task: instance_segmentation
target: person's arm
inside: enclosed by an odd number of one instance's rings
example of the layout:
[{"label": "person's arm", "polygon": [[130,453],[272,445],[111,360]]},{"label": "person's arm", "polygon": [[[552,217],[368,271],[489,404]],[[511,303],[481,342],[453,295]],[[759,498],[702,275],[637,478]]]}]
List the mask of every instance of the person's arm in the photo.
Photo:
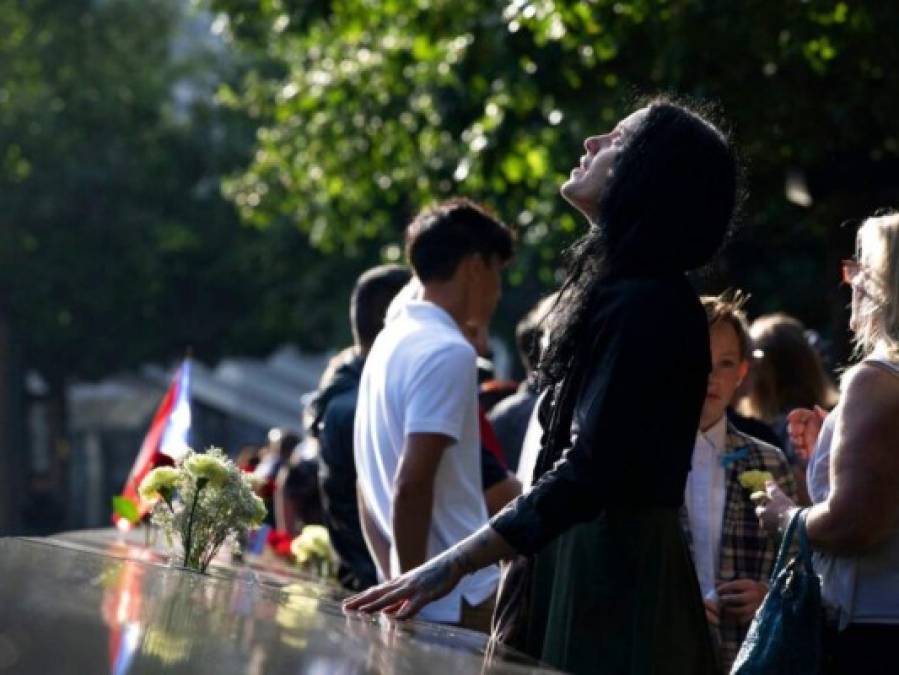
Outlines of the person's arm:
[{"label": "person's arm", "polygon": [[343,604],[345,610],[369,613],[384,611],[399,620],[412,618],[421,608],[451,591],[465,575],[514,556],[517,552],[502,536],[486,524],[481,529],[450,549],[421,566],[390,581],[347,599]]},{"label": "person's arm", "polygon": [[[873,366],[862,364],[845,378],[841,405],[837,410],[830,459],[830,492],[826,500],[810,508],[806,515],[806,527],[810,544],[816,549],[846,555],[858,553],[882,540],[892,526],[899,503],[899,455],[895,448],[895,439],[899,437],[899,397],[894,376]],[[784,526],[798,508],[774,483],[769,483],[767,489],[768,502],[756,509],[762,522],[771,529]]]},{"label": "person's arm", "polygon": [[427,560],[427,543],[432,513],[435,476],[444,452],[455,440],[445,435],[433,433],[414,433],[407,436],[395,479],[392,504],[392,516],[393,536],[401,571],[405,572],[419,566]]},{"label": "person's arm", "polygon": [[432,514],[436,474],[445,450],[456,452],[470,450],[453,444],[474,430],[466,430],[466,425],[476,423],[477,389],[475,352],[468,343],[452,341],[419,356],[405,385],[403,447],[392,487],[392,533],[401,571],[409,570],[427,560],[427,546]]},{"label": "person's arm", "polygon": [[855,553],[879,542],[888,533],[894,522],[899,501],[899,454],[896,450],[896,440],[899,436],[899,394],[894,376],[870,365],[862,365],[850,374],[845,381],[844,400],[838,415],[834,432],[830,470],[831,490],[827,500],[812,508],[807,515],[806,526],[810,543],[816,548],[837,553]]},{"label": "person's arm", "polygon": [[522,492],[522,487],[519,481],[496,456],[482,444],[481,451],[481,464],[482,484],[488,515],[493,516]]},{"label": "person's arm", "polygon": [[485,490],[484,495],[488,513],[491,517],[497,513],[509,503],[522,493],[522,484],[513,473],[507,472],[507,475],[501,480],[493,484]]},{"label": "person's arm", "polygon": [[361,489],[357,486],[357,498],[360,521],[363,537],[377,567],[381,578],[386,580],[390,578],[389,550],[390,546],[389,542],[378,526],[366,505]]},{"label": "person's arm", "polygon": [[[695,420],[687,423],[695,430],[706,385],[705,376],[696,377],[695,368],[708,366],[708,340],[705,316],[698,310],[693,327],[665,343],[667,349],[660,349],[655,332],[643,320],[647,313],[633,311],[633,307],[651,305],[660,325],[678,325],[673,319],[685,320],[680,309],[667,302],[665,297],[632,295],[602,318],[607,329],[602,348],[591,362],[590,378],[581,390],[577,413],[580,433],[572,449],[527,493],[517,498],[480,530],[425,565],[383,585],[346,600],[344,608],[366,612],[384,611],[402,619],[411,617],[426,604],[447,594],[464,575],[517,554],[535,551],[573,524],[592,519],[603,507],[603,490],[622,479],[602,463],[614,459],[610,456],[594,457],[594,449],[608,447],[609,439],[632,431],[630,421],[644,406],[647,391],[671,381],[687,380],[694,386],[687,393],[696,399]],[[637,475],[642,458],[625,456],[615,465]],[[705,345],[705,361],[682,357],[682,353],[696,355],[697,345]],[[648,382],[638,374],[650,374],[654,379]],[[680,499],[684,487],[676,486]]]},{"label": "person's arm", "polygon": [[275,483],[275,488],[273,496],[273,501],[275,528],[294,536],[298,534],[297,520],[298,516],[296,507],[293,501],[287,493],[287,484],[289,477],[290,468],[289,464],[285,464],[279,469]]},{"label": "person's arm", "polygon": [[[588,333],[594,341],[583,383],[578,387],[571,446],[528,491],[491,519],[491,526],[521,554],[531,554],[574,525],[595,519],[605,507],[608,499],[621,497],[623,486],[639,485],[649,491],[654,504],[676,507],[683,502],[684,479],[689,468],[693,440],[678,453],[661,450],[661,446],[644,440],[660,433],[655,428],[663,401],[660,394],[670,382],[679,382],[679,398],[684,401],[678,421],[670,414],[667,425],[681,424],[693,438],[706,390],[709,364],[707,323],[701,308],[691,314],[680,298],[674,298],[657,288],[636,289],[595,319]],[[645,478],[646,464],[667,467],[657,472],[658,480],[651,484]],[[677,326],[663,342],[658,340],[657,326]]]}]

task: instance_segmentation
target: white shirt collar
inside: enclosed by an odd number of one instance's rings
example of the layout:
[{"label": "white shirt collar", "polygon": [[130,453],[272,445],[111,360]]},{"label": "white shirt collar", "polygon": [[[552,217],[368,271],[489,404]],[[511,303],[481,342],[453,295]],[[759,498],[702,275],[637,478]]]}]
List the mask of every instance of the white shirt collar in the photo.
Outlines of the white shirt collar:
[{"label": "white shirt collar", "polygon": [[727,416],[725,414],[711,427],[705,432],[699,431],[698,436],[703,438],[720,452],[724,452],[726,448],[727,432]]},{"label": "white shirt collar", "polygon": [[407,303],[413,300],[420,298],[423,291],[421,284],[414,275],[410,280],[396,295],[391,302],[385,315],[385,324],[389,323],[399,316],[403,311]]},{"label": "white shirt collar", "polygon": [[424,289],[417,277],[413,276],[392,300],[385,315],[385,324],[391,322],[403,314],[420,318],[433,318],[459,331],[459,326],[449,313],[441,307],[429,301],[422,299]]},{"label": "white shirt collar", "polygon": [[457,331],[461,330],[453,318],[445,309],[434,303],[426,300],[418,299],[414,299],[406,302],[402,308],[402,312],[413,318],[431,320],[435,320]]}]

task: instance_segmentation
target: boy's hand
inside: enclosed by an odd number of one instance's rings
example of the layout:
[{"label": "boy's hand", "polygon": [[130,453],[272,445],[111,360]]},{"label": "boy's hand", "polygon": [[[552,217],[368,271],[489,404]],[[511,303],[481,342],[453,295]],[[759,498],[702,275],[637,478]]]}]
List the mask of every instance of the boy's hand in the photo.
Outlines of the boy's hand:
[{"label": "boy's hand", "polygon": [[738,579],[719,584],[716,589],[720,599],[722,613],[726,616],[733,619],[742,624],[750,623],[768,591],[768,587],[765,583],[747,579]]}]

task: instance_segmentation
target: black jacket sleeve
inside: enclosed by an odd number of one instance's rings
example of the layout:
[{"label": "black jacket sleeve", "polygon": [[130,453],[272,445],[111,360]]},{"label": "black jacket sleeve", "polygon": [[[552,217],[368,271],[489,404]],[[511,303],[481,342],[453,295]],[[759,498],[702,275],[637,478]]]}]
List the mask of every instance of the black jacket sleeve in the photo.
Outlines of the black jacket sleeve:
[{"label": "black jacket sleeve", "polygon": [[605,304],[590,326],[595,339],[588,372],[578,394],[571,434],[572,445],[550,471],[544,474],[530,490],[494,517],[490,524],[520,553],[532,553],[575,524],[595,519],[605,507],[637,504],[678,507],[681,503],[710,367],[708,335],[705,317],[694,294],[660,292],[652,287],[630,291]]}]

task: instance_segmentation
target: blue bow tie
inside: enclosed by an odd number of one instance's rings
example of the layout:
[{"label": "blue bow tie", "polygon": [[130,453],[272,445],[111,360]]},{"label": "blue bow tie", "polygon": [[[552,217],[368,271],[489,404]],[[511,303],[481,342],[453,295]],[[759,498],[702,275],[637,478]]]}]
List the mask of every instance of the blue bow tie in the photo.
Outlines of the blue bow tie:
[{"label": "blue bow tie", "polygon": [[748,458],[749,454],[749,446],[743,446],[730,452],[726,453],[720,455],[719,460],[721,464],[724,468],[728,468],[732,464],[738,461]]}]

